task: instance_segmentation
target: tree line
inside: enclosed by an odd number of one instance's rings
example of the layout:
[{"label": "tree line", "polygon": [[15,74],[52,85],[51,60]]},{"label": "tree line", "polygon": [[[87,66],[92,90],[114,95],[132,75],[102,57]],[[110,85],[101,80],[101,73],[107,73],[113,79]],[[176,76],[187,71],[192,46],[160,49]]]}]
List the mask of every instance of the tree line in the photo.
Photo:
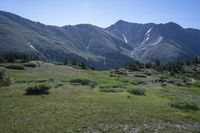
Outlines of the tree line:
[{"label": "tree line", "polygon": [[125,68],[131,70],[135,71],[139,71],[141,69],[154,69],[160,72],[161,72],[165,71],[163,70],[168,71],[172,74],[170,75],[174,75],[176,73],[185,72],[184,67],[185,66],[195,65],[200,64],[200,57],[195,57],[190,60],[179,62],[181,61],[175,62],[170,62],[166,64],[161,64],[159,60],[157,60],[153,63],[150,62],[144,63],[138,61],[134,61],[125,65]]},{"label": "tree line", "polygon": [[39,58],[40,60],[39,55],[35,54],[28,54],[22,53],[8,52],[9,53],[0,54],[0,60],[1,64],[3,62],[8,62],[12,63],[16,61],[17,60],[21,60],[25,62],[33,60],[39,60]]},{"label": "tree line", "polygon": [[94,67],[90,67],[90,66],[86,64],[88,63],[86,63],[82,61],[83,62],[78,62],[75,60],[68,60],[66,57],[63,62],[64,65],[69,65],[78,66],[82,69],[86,69],[89,68],[93,70],[95,70],[95,68]]}]

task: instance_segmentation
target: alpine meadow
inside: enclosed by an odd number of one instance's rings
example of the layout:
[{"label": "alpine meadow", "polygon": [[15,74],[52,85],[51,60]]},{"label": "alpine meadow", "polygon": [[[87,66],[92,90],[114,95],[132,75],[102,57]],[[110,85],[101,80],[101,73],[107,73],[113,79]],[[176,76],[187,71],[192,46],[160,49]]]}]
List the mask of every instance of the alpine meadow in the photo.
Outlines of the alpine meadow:
[{"label": "alpine meadow", "polygon": [[0,133],[200,133],[200,127],[200,23],[198,1],[176,0],[151,0],[153,1],[143,0],[110,1],[102,0],[74,0],[46,1],[32,0],[28,1],[22,0],[16,1],[8,0],[0,3]]}]

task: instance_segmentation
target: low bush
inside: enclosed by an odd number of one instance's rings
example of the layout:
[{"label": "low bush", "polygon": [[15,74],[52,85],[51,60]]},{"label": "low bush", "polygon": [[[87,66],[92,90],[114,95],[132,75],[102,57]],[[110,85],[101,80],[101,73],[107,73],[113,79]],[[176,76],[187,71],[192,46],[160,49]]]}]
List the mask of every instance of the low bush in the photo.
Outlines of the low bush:
[{"label": "low bush", "polygon": [[58,65],[64,65],[64,63],[60,62],[53,62],[53,64]]},{"label": "low bush", "polygon": [[8,86],[12,83],[11,82],[9,77],[4,69],[0,69],[0,87],[4,86]]},{"label": "low bush", "polygon": [[178,81],[174,83],[176,84],[174,85],[179,86],[184,86],[186,85],[182,82]]},{"label": "low bush", "polygon": [[45,94],[49,94],[49,90],[51,87],[47,85],[43,84],[41,85],[37,85],[29,87],[26,89],[26,95],[38,95]]},{"label": "low bush", "polygon": [[167,86],[167,83],[161,83],[161,87],[163,87]]},{"label": "low bush", "polygon": [[100,89],[100,92],[113,92],[111,93],[123,92],[123,90],[117,89]]},{"label": "low bush", "polygon": [[147,83],[144,81],[136,81],[131,83],[134,85],[138,85],[145,84]]},{"label": "low bush", "polygon": [[146,95],[145,92],[147,92],[143,89],[132,89],[127,91],[130,93],[136,95]]},{"label": "low bush", "polygon": [[126,75],[125,70],[119,69],[114,69],[112,72],[112,73],[122,75]]},{"label": "low bush", "polygon": [[55,88],[58,88],[64,86],[64,84],[60,83],[58,84],[57,85],[56,83]]},{"label": "low bush", "polygon": [[173,101],[171,104],[172,107],[184,110],[199,110],[199,107],[197,103],[193,101],[188,100],[190,101],[183,100],[179,100],[177,101]]},{"label": "low bush", "polygon": [[32,63],[25,63],[24,66],[27,67],[36,67],[36,64]]},{"label": "low bush", "polygon": [[127,98],[131,98],[131,96],[129,95],[127,95]]},{"label": "low bush", "polygon": [[95,87],[97,84],[97,82],[87,79],[84,79],[79,78],[75,79],[71,79],[69,82],[72,84],[75,84],[88,85],[92,87]]},{"label": "low bush", "polygon": [[102,84],[104,85],[101,85],[98,87],[103,89],[104,88],[126,88],[126,86],[122,84]]},{"label": "low bush", "polygon": [[17,64],[9,64],[11,65],[6,65],[5,68],[10,69],[23,70],[25,69],[23,65]]},{"label": "low bush", "polygon": [[147,78],[147,76],[145,75],[135,74],[137,75],[133,75],[136,77],[143,78]]},{"label": "low bush", "polygon": [[194,81],[193,86],[198,87],[200,87],[200,82],[195,82]]},{"label": "low bush", "polygon": [[149,76],[153,75],[151,74],[153,73],[147,72],[143,73]]}]

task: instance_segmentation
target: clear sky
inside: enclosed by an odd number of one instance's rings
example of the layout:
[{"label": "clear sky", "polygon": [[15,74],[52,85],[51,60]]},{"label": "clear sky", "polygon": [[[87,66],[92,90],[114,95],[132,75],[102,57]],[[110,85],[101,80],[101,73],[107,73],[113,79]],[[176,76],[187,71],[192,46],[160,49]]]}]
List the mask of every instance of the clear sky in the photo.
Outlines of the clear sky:
[{"label": "clear sky", "polygon": [[175,22],[186,28],[191,27],[200,29],[200,0],[0,0],[0,10],[11,12],[19,15],[26,18],[46,24],[51,25],[63,26],[64,25],[73,25],[83,23],[88,23],[96,25],[102,27],[106,27],[114,23],[119,20],[123,20],[131,22],[140,23],[147,23],[151,22],[158,23],[165,23],[171,21]]}]

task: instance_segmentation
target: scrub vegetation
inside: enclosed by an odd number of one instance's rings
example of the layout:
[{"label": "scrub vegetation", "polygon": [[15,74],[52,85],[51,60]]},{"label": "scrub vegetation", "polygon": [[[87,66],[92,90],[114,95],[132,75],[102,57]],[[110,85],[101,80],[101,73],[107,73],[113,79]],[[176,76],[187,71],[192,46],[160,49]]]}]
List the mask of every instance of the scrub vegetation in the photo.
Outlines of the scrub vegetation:
[{"label": "scrub vegetation", "polygon": [[[130,65],[124,68],[102,71],[93,70],[87,67],[79,67],[67,64],[57,63],[52,63],[40,61],[27,61],[26,64],[23,62],[15,62],[11,63],[1,62],[0,81],[0,132],[4,133],[17,132],[36,132],[40,133],[59,132],[128,132],[132,133],[143,132],[200,132],[200,79],[198,74],[200,73],[200,63],[183,64],[175,67],[171,64],[161,67],[159,63],[154,69],[151,64],[147,67],[138,63]],[[23,69],[11,69],[7,66],[23,66]]]}]

